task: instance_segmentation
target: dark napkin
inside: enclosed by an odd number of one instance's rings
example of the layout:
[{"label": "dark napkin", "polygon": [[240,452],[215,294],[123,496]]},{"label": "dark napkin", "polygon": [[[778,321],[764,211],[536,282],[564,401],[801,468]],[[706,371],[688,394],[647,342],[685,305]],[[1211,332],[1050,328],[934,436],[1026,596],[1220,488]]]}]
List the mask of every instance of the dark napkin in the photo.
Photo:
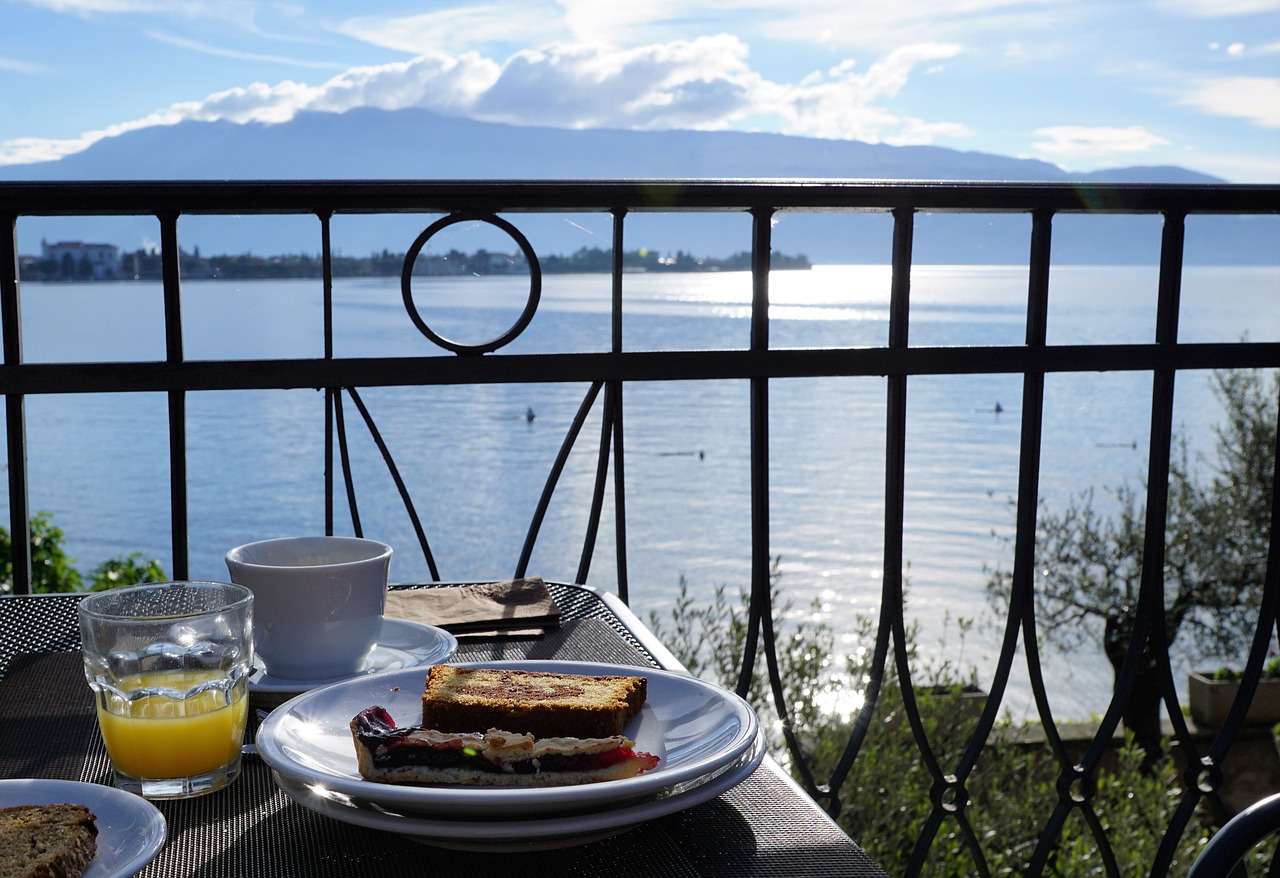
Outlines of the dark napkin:
[{"label": "dark napkin", "polygon": [[460,639],[536,637],[560,626],[560,611],[540,576],[520,579],[462,586],[388,591],[385,616],[434,625],[452,633]]}]

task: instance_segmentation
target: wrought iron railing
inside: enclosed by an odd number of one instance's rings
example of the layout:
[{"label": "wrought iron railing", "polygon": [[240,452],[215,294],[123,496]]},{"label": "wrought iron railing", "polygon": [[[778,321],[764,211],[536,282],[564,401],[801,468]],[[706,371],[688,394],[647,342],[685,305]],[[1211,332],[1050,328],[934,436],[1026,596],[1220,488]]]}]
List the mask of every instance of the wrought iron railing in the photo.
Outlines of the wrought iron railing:
[{"label": "wrought iron railing", "polygon": [[[1168,504],[1175,376],[1182,370],[1280,367],[1280,342],[1179,342],[1178,326],[1186,218],[1193,215],[1280,214],[1280,187],[1026,184],[868,183],[817,180],[764,182],[426,182],[0,183],[0,316],[5,354],[0,377],[6,408],[8,488],[15,592],[29,591],[31,579],[25,401],[39,394],[151,391],[168,395],[173,569],[179,579],[188,572],[186,401],[191,394],[224,389],[326,388],[326,525],[332,532],[336,494],[345,491],[357,533],[361,527],[348,460],[347,399],[368,427],[403,495],[430,572],[438,578],[429,540],[358,388],[406,385],[581,383],[589,387],[547,480],[515,572],[523,575],[562,469],[594,406],[602,409],[593,498],[576,579],[586,582],[611,481],[618,593],[629,598],[623,390],[629,382],[737,379],[750,384],[751,543],[751,598],[739,689],[746,693],[762,650],[780,715],[786,716],[771,595],[769,391],[771,380],[794,377],[887,376],[885,515],[882,594],[867,700],[832,776],[815,779],[804,767],[801,743],[789,740],[809,790],[836,813],[847,776],[863,745],[890,665],[903,681],[906,718],[932,778],[933,810],[922,829],[912,869],[919,872],[943,821],[954,820],[984,875],[983,844],[966,817],[967,783],[992,732],[1020,642],[1036,643],[1034,571],[1046,375],[1121,370],[1153,374],[1145,520],[1163,524]],[[904,626],[904,532],[908,381],[915,375],[1002,374],[1022,375],[1021,445],[1010,605],[988,703],[955,764],[943,765],[930,744],[912,685]],[[22,216],[144,215],[158,217],[167,344],[164,360],[119,363],[26,362],[23,356],[17,227]],[[325,355],[309,359],[189,360],[184,355],[178,218],[200,215],[291,214],[315,216],[324,275]],[[630,215],[647,212],[749,213],[752,284],[750,343],[742,350],[635,351],[623,349],[624,231]],[[779,211],[870,212],[892,215],[890,319],[885,344],[870,348],[781,349],[770,346],[771,223]],[[1014,346],[912,346],[908,340],[915,217],[922,212],[1019,213],[1031,217],[1025,343]],[[1065,214],[1145,214],[1163,217],[1156,320],[1150,344],[1049,345],[1046,332],[1054,219]],[[408,248],[403,283],[409,316],[424,335],[456,356],[346,358],[334,356],[330,221],[339,214],[439,214],[441,218]],[[411,290],[413,257],[433,233],[464,218],[494,225],[513,236],[531,267],[528,304],[511,330],[486,343],[461,345],[440,335],[415,311]],[[512,354],[501,349],[524,330],[539,304],[539,258],[519,229],[522,214],[603,212],[612,216],[612,344],[597,353]],[[1133,609],[1134,633],[1116,691],[1132,688],[1146,644],[1164,661],[1162,681],[1175,736],[1189,758],[1184,795],[1152,868],[1158,876],[1168,872],[1175,844],[1203,799],[1220,808],[1221,765],[1240,728],[1276,624],[1280,585],[1280,540],[1271,537],[1265,589],[1241,699],[1207,749],[1196,744],[1178,710],[1163,629],[1165,528],[1154,525],[1146,533],[1141,596]],[[1031,871],[1041,875],[1066,820],[1078,812],[1095,834],[1108,872],[1118,874],[1108,838],[1091,807],[1092,785],[1121,718],[1120,697],[1113,699],[1083,757],[1070,756],[1051,715],[1036,651],[1028,647],[1030,684],[1060,773],[1058,806],[1045,816]],[[1280,261],[1275,251],[1257,261]]]}]

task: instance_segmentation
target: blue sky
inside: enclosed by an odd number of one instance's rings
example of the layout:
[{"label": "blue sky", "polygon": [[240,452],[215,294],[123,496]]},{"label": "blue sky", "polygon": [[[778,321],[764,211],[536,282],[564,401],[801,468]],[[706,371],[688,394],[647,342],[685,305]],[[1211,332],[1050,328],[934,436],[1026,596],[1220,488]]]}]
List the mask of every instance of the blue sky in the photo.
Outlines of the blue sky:
[{"label": "blue sky", "polygon": [[1280,0],[618,0],[490,0],[486,2],[279,0],[0,0],[0,165],[54,159],[124,130],[191,119],[278,122],[304,110],[340,112],[357,106],[418,107],[491,121],[571,127],[739,129],[901,144],[923,144],[1044,159],[1074,171],[1130,165],[1175,164],[1242,183],[1280,183]]}]

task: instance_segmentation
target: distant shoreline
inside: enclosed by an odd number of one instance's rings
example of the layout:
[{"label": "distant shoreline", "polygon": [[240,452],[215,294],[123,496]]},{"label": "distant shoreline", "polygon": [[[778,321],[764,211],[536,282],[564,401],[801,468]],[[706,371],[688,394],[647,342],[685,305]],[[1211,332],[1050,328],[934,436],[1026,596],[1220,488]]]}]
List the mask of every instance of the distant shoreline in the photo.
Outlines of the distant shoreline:
[{"label": "distant shoreline", "polygon": [[[319,256],[304,254],[257,256],[251,254],[203,256],[197,247],[193,252],[180,252],[180,275],[190,280],[234,280],[322,278],[325,266]],[[161,280],[163,269],[160,254],[153,249],[120,254],[118,265],[105,268],[65,259],[57,260],[26,256],[20,258],[20,278],[27,281],[81,282]],[[528,275],[530,266],[522,254],[497,253],[481,250],[468,254],[454,250],[447,253],[419,253],[414,268],[414,276],[483,276]],[[628,273],[715,272],[749,270],[752,265],[751,253],[744,251],[728,257],[699,257],[680,251],[673,256],[643,249],[624,252],[621,269]],[[330,265],[333,278],[399,277],[402,273],[406,254],[384,251],[363,257],[331,256]],[[583,248],[570,256],[550,255],[539,257],[538,264],[542,274],[610,273],[614,268],[612,251],[596,248]],[[771,254],[771,270],[807,270],[813,267],[805,255]]]}]

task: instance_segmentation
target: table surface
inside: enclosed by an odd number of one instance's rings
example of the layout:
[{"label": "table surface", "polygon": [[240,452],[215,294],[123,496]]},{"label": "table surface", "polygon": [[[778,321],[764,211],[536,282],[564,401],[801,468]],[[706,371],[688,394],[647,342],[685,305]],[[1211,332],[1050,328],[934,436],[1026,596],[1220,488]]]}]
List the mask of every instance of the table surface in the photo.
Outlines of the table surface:
[{"label": "table surface", "polygon": [[[548,851],[510,853],[449,850],[326,818],[299,805],[275,787],[270,770],[259,758],[248,756],[239,779],[227,790],[193,799],[156,803],[168,821],[168,843],[141,875],[246,878],[253,876],[418,876],[610,876],[873,876],[885,874],[769,759],[743,783],[706,803],[648,822],[610,838]],[[110,784],[112,776],[84,679],[75,611],[78,595],[0,596],[0,778],[51,778]],[[549,585],[562,611],[562,628],[539,638],[463,642],[455,661],[562,659],[652,667],[675,667],[675,661],[630,611],[613,597],[581,586]]]}]

